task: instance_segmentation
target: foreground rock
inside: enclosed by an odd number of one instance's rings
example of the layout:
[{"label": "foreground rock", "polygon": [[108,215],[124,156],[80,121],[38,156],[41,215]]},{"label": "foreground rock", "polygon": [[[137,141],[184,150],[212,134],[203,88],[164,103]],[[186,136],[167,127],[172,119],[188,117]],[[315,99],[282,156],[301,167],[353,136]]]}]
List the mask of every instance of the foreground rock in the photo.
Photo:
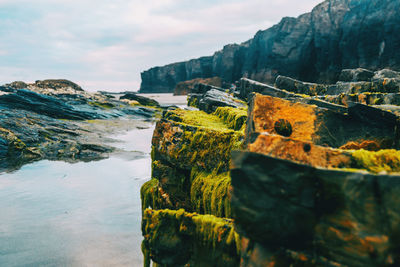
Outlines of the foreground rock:
[{"label": "foreground rock", "polygon": [[361,145],[364,142],[373,142],[379,149],[388,148],[398,148],[399,145],[397,140],[398,132],[398,126],[397,117],[392,113],[359,104],[354,105],[346,109],[338,109],[334,106],[330,107],[328,105],[322,108],[315,105],[305,104],[273,97],[256,94],[252,97],[249,107],[249,118],[247,124],[246,137],[247,143],[254,141],[258,134],[265,132],[279,135],[320,145],[338,148],[342,148],[352,143]]},{"label": "foreground rock", "polygon": [[218,76],[225,82],[232,83],[244,76],[255,80],[272,84],[278,75],[289,76],[299,80],[326,83],[335,83],[342,69],[356,68],[360,67],[374,70],[384,68],[400,70],[400,56],[398,52],[398,44],[400,40],[400,19],[395,11],[400,9],[400,3],[395,0],[336,0],[334,1],[325,1],[315,7],[311,13],[307,13],[295,18],[284,17],[281,22],[266,30],[257,32],[253,38],[241,44],[226,45],[223,49],[210,56],[150,69],[142,73],[141,92],[172,92],[177,83],[195,78],[206,78]]},{"label": "foreground rock", "polygon": [[164,112],[163,118],[157,123],[152,140],[152,179],[144,184],[141,190],[142,205],[144,214],[142,222],[142,231],[144,236],[143,251],[148,260],[145,264],[150,264],[150,258],[154,263],[171,266],[239,266],[239,237],[232,227],[231,214],[229,199],[230,178],[228,173],[232,150],[238,149],[242,146],[244,125],[247,116],[245,110],[228,107],[219,107],[214,113],[208,114],[203,111],[177,109]]},{"label": "foreground rock", "polygon": [[231,202],[233,215],[237,231],[251,240],[248,246],[242,248],[242,253],[248,255],[241,266],[268,266],[275,263],[279,266],[302,266],[306,265],[317,266],[397,266],[399,262],[397,248],[397,232],[400,213],[397,195],[400,188],[400,176],[384,175],[374,175],[365,173],[320,169],[250,152],[239,152],[233,154],[234,166],[231,172],[233,191]]}]

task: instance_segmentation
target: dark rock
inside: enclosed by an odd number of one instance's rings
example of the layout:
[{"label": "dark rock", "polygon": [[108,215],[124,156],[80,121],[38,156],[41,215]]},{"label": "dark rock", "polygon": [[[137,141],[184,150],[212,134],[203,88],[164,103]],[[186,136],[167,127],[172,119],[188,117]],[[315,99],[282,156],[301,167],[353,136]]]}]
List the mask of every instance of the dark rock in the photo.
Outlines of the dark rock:
[{"label": "dark rock", "polygon": [[218,107],[225,107],[225,106],[238,108],[243,107],[247,106],[246,105],[228,93],[220,91],[221,90],[211,89],[204,94],[199,101],[198,108],[208,113],[211,113],[215,111]]},{"label": "dark rock", "polygon": [[39,87],[40,88],[46,88],[57,89],[62,88],[69,87],[77,91],[83,91],[83,90],[80,86],[75,83],[68,80],[62,79],[47,79],[49,80],[45,80],[39,81],[39,80],[35,82],[35,86]]},{"label": "dark rock", "polygon": [[393,79],[391,78],[400,79],[400,72],[398,72],[388,69],[381,69],[383,70],[376,71],[373,76],[373,79],[384,79],[386,78]]},{"label": "dark rock", "polygon": [[221,87],[222,86],[222,82],[220,78],[218,77],[212,77],[214,78],[209,78],[203,79],[199,78],[187,81],[181,82],[177,84],[174,90],[174,95],[186,95],[190,93],[194,93],[192,89],[197,85],[195,84],[204,84],[213,86],[217,87]]},{"label": "dark rock", "polygon": [[204,94],[209,91],[213,89],[216,90],[220,91],[225,92],[226,90],[220,87],[215,86],[208,84],[200,83],[198,83],[194,85],[191,91],[191,93],[196,94]]},{"label": "dark rock", "polygon": [[358,69],[346,69],[342,70],[339,76],[339,81],[348,82],[349,82],[370,81],[373,76],[374,76],[374,72],[372,72],[372,71],[360,68],[356,68]]},{"label": "dark rock", "polygon": [[266,30],[260,31],[251,39],[239,45],[228,45],[211,56],[149,69],[141,74],[142,80],[140,92],[172,92],[178,82],[198,78],[220,77],[225,82],[232,83],[242,77],[247,77],[262,82],[273,83],[277,75],[285,75],[299,80],[323,83],[335,83],[342,69],[363,68],[374,70],[383,68],[400,69],[400,55],[398,51],[400,39],[400,18],[397,13],[400,8],[400,3],[396,0],[335,0],[325,1],[315,7],[311,13],[307,13],[295,18],[283,18],[281,22]]},{"label": "dark rock", "polygon": [[[400,263],[397,255],[398,231],[398,220],[400,213],[397,195],[400,188],[400,177],[395,175],[374,175],[365,173],[320,169],[251,152],[233,152],[233,167],[231,174],[233,190],[231,200],[235,228],[238,232],[261,246],[262,253],[254,256],[251,260],[256,261],[268,254],[272,256],[269,260],[279,261],[283,257],[281,247],[296,254],[303,254],[302,258],[303,264],[314,266],[315,262],[320,262],[319,266],[396,266]],[[336,265],[322,264],[322,260],[338,263]],[[263,266],[249,264],[248,266]]]},{"label": "dark rock", "polygon": [[253,93],[258,93],[271,96],[283,98],[293,97],[297,96],[293,93],[292,93],[276,88],[272,86],[255,81],[245,78],[241,78],[239,87],[240,91],[240,98],[246,100],[247,100],[250,94]]},{"label": "dark rock", "polygon": [[9,84],[7,84],[5,85],[15,89],[26,89],[28,86],[29,85],[22,81],[15,81]]},{"label": "dark rock", "polygon": [[311,83],[304,82],[280,75],[276,78],[275,85],[277,88],[286,90],[299,94],[304,94],[313,96],[318,95],[322,95],[326,94],[328,90],[328,86],[327,85]]},{"label": "dark rock", "polygon": [[135,93],[128,93],[124,95],[119,98],[122,99],[133,100],[139,102],[141,105],[158,107],[160,106],[158,102],[152,99],[142,96],[140,96]]},{"label": "dark rock", "polygon": [[58,99],[54,97],[43,95],[24,89],[19,89],[16,93],[0,95],[0,108],[21,109],[31,111],[49,116],[54,118],[67,119],[78,120],[91,119],[104,118],[104,117],[94,112],[83,111],[81,110],[76,110],[73,106],[69,105]]}]

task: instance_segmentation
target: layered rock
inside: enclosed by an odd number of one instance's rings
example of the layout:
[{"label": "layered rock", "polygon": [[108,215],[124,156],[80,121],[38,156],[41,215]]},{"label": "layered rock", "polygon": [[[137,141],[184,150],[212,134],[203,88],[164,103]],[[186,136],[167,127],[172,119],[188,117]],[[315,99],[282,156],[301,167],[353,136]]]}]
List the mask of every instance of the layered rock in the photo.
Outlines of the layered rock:
[{"label": "layered rock", "polygon": [[244,76],[248,78],[263,82],[272,83],[278,75],[284,75],[306,81],[329,83],[336,82],[342,69],[365,68],[374,70],[383,68],[400,69],[400,57],[397,52],[400,39],[399,29],[400,19],[396,12],[400,7],[399,2],[394,0],[336,0],[325,1],[314,8],[311,13],[304,14],[296,18],[283,18],[280,23],[266,30],[257,32],[253,39],[238,45],[228,45],[211,56],[154,68],[142,72],[141,92],[172,92],[177,83],[196,78],[206,78],[218,76],[225,82],[232,83]]},{"label": "layered rock", "polygon": [[278,76],[275,81],[275,86],[280,89],[287,90],[299,94],[303,94],[311,96],[324,95],[354,94],[365,93],[400,93],[400,73],[391,70],[385,69],[377,71],[375,73],[364,69],[342,70],[339,79],[341,80],[334,84],[320,84],[304,82],[283,76]]},{"label": "layered rock", "polygon": [[[248,152],[233,152],[233,163],[231,171],[231,181],[233,189],[231,196],[231,207],[236,229],[241,237],[241,266],[397,266],[399,262],[396,247],[397,230],[393,226],[393,219],[399,216],[395,194],[399,187],[400,151],[393,149],[398,147],[397,139],[398,133],[397,116],[392,113],[360,104],[349,106],[345,110],[308,104],[309,100],[297,96],[284,99],[256,94],[250,100],[246,134]],[[379,135],[385,131],[388,138]]]}]

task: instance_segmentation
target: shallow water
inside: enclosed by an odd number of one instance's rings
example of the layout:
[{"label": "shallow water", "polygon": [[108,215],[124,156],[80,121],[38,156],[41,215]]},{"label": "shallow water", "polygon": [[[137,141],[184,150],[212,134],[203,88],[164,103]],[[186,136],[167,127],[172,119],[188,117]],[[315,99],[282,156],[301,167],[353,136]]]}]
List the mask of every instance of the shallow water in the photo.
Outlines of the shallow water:
[{"label": "shallow water", "polygon": [[142,238],[140,227],[141,215],[140,186],[151,177],[150,145],[153,128],[132,130],[113,137],[114,141],[112,145],[129,151],[124,153],[114,154],[108,159],[86,163],[70,163],[51,161],[42,161],[27,165],[12,173],[4,173],[0,175],[0,266],[142,266],[143,262],[140,246]]}]

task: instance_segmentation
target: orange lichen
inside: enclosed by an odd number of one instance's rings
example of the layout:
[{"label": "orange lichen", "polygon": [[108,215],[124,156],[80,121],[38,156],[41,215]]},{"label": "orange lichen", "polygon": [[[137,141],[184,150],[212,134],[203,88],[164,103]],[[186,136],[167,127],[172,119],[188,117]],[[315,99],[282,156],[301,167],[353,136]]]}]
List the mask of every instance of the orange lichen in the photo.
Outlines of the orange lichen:
[{"label": "orange lichen", "polygon": [[370,151],[377,151],[381,149],[381,146],[379,142],[375,140],[365,140],[363,141],[356,142],[354,141],[350,141],[347,143],[341,146],[340,149],[357,150],[362,149]]},{"label": "orange lichen", "polygon": [[351,158],[350,153],[331,148],[314,145],[312,143],[295,140],[276,135],[262,134],[257,138],[255,142],[249,145],[249,151],[259,153],[270,155],[279,158],[293,161],[317,167],[334,168],[350,165]]},{"label": "orange lichen", "polygon": [[315,132],[316,110],[316,106],[292,102],[278,98],[256,94],[254,101],[254,110],[253,117],[255,129],[256,132],[261,132],[276,133],[274,127],[276,122],[280,120],[284,120],[290,123],[293,131],[290,136],[292,138],[307,141],[312,141],[312,137]]}]

